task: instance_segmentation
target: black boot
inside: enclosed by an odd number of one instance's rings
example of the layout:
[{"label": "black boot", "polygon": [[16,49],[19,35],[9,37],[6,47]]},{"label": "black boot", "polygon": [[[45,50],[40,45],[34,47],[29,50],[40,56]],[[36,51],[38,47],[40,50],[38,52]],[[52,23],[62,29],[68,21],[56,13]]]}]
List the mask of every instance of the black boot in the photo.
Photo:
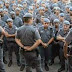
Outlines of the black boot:
[{"label": "black boot", "polygon": [[58,69],[58,72],[61,72],[65,70],[65,67],[60,67],[62,68]]},{"label": "black boot", "polygon": [[17,60],[17,65],[20,66],[20,62],[21,61]]},{"label": "black boot", "polygon": [[45,63],[45,70],[48,71],[49,71],[49,68],[47,63]]},{"label": "black boot", "polygon": [[4,64],[7,64],[7,60],[6,62],[5,57],[3,57],[3,60]]},{"label": "black boot", "polygon": [[8,64],[8,67],[11,67],[12,64],[12,60],[10,60]]},{"label": "black boot", "polygon": [[54,64],[54,60],[51,60],[51,63],[50,61],[49,66],[53,65]]},{"label": "black boot", "polygon": [[25,67],[25,65],[21,65],[20,70],[21,71],[23,71]]}]

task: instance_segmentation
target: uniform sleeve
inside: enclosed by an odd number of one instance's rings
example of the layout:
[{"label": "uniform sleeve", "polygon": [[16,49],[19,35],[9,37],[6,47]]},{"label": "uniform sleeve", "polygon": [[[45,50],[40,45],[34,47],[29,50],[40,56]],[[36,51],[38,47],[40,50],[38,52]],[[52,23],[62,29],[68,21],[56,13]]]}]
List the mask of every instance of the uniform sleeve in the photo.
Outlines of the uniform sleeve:
[{"label": "uniform sleeve", "polygon": [[16,32],[16,36],[14,36],[18,39],[20,39],[20,34],[18,29]]},{"label": "uniform sleeve", "polygon": [[18,28],[15,26],[15,32],[16,32]]},{"label": "uniform sleeve", "polygon": [[35,33],[34,37],[35,39],[36,40],[41,39],[40,35],[38,30],[36,28]]},{"label": "uniform sleeve", "polygon": [[2,34],[2,29],[0,27],[0,34]]},{"label": "uniform sleeve", "polygon": [[4,29],[6,33],[7,31],[7,29],[5,25]]},{"label": "uniform sleeve", "polygon": [[70,31],[67,35],[65,39],[66,42],[69,43],[72,41],[72,31]]},{"label": "uniform sleeve", "polygon": [[21,17],[20,20],[20,22],[19,23],[21,27],[23,24]]}]

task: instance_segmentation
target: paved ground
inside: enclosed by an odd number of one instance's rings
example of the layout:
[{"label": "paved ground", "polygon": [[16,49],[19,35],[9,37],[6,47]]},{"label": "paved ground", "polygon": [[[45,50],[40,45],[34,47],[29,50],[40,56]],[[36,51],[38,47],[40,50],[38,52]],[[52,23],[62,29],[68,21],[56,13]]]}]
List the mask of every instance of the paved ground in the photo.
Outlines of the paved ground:
[{"label": "paved ground", "polygon": [[[9,65],[5,65],[6,71],[7,72],[20,72],[19,69],[21,68],[16,65],[16,60],[14,55],[13,58],[13,65],[10,67],[7,66]],[[50,69],[48,72],[57,72],[58,68],[60,67],[58,58],[56,58],[55,61],[54,65],[53,65],[49,67]],[[25,70],[22,72],[27,72]],[[46,72],[43,68],[44,71],[42,72]],[[35,70],[32,71],[35,72]],[[65,72],[64,70],[63,72]],[[7,59],[8,59],[8,58],[7,57]]]}]

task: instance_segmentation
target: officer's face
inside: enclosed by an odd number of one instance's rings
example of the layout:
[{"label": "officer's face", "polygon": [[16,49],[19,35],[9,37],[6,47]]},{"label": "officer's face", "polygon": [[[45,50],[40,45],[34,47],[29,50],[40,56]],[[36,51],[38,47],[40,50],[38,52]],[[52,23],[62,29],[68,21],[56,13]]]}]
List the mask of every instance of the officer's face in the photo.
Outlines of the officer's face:
[{"label": "officer's face", "polygon": [[0,15],[3,15],[4,12],[0,12]]},{"label": "officer's face", "polygon": [[16,9],[17,6],[15,5],[14,4],[12,8],[15,9]]},{"label": "officer's face", "polygon": [[46,29],[48,27],[50,23],[44,22],[43,24]]},{"label": "officer's face", "polygon": [[59,18],[61,21],[64,20],[64,17],[59,16]]},{"label": "officer's face", "polygon": [[3,4],[2,5],[1,3],[0,8],[3,8]]},{"label": "officer's face", "polygon": [[33,14],[33,10],[29,10],[29,13]]},{"label": "officer's face", "polygon": [[69,8],[66,8],[66,11],[69,12]]},{"label": "officer's face", "polygon": [[44,10],[40,10],[39,12],[40,14],[44,14]]},{"label": "officer's face", "polygon": [[44,20],[44,17],[41,17],[41,21],[43,24]]},{"label": "officer's face", "polygon": [[8,11],[4,11],[4,14],[8,14]]},{"label": "officer's face", "polygon": [[33,9],[35,9],[35,5],[32,5]]},{"label": "officer's face", "polygon": [[57,23],[54,23],[56,29],[57,28],[59,27],[59,23],[55,22]]},{"label": "officer's face", "polygon": [[59,14],[61,12],[59,10],[55,10],[55,14]]},{"label": "officer's face", "polygon": [[17,9],[16,14],[19,14],[21,12],[18,10]]},{"label": "officer's face", "polygon": [[15,17],[15,15],[13,14],[11,16],[13,20]]},{"label": "officer's face", "polygon": [[26,3],[22,5],[24,6],[23,7],[27,8],[25,7],[27,7],[27,3]]},{"label": "officer's face", "polygon": [[9,22],[7,23],[10,28],[12,27],[13,23],[14,22]]},{"label": "officer's face", "polygon": [[19,7],[20,10],[23,10],[23,7]]},{"label": "officer's face", "polygon": [[45,8],[45,11],[48,11],[48,8]]},{"label": "officer's face", "polygon": [[37,2],[36,7],[39,8],[39,4]]},{"label": "officer's face", "polygon": [[45,7],[45,3],[44,3],[40,5],[43,7]]},{"label": "officer's face", "polygon": [[9,3],[5,3],[5,6],[8,7],[9,7]]},{"label": "officer's face", "polygon": [[65,25],[63,27],[65,31],[69,30],[70,25],[63,24]]}]

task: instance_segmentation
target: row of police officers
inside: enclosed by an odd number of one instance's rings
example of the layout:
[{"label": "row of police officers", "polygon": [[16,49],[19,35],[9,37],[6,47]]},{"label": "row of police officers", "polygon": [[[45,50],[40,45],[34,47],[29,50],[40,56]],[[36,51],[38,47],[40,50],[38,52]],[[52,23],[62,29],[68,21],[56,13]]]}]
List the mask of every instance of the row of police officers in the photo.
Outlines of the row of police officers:
[{"label": "row of police officers", "polygon": [[[72,66],[71,63],[72,59],[71,54],[72,50],[71,43],[72,42],[71,38],[71,34],[72,28],[71,30],[72,24],[72,0],[69,4],[68,1],[69,0],[52,0],[46,1],[48,0],[43,0],[39,2],[36,1],[38,0],[5,0],[0,0],[0,52],[1,50],[0,59],[0,70],[1,72],[5,72],[3,61],[6,65],[7,63],[7,62],[5,58],[6,56],[6,51],[8,51],[8,59],[9,57],[8,67],[12,67],[11,66],[13,62],[12,60],[12,56],[13,50],[15,53],[18,67],[19,65],[20,67],[20,71],[23,71],[26,65],[26,72],[31,72],[32,70],[30,69],[35,68],[36,70],[36,72],[43,72],[42,68],[44,67],[46,71],[49,71],[49,64],[50,66],[54,64],[54,60],[56,56],[58,56],[60,61],[61,62],[59,62],[61,66],[59,70],[58,68],[58,72],[65,70],[65,68],[66,67],[68,68],[69,71],[70,72],[71,72],[72,68],[70,67]],[[68,67],[67,66],[65,66],[66,60],[67,62],[68,60]]]}]

